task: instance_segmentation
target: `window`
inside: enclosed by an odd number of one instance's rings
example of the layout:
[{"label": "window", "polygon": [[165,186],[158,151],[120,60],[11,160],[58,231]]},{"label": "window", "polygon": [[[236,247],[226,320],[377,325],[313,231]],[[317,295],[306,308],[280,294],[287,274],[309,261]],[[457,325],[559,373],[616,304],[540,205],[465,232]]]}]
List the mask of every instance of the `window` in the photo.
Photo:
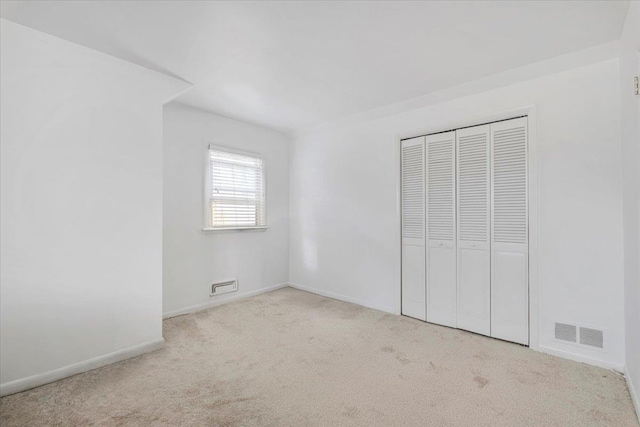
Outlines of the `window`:
[{"label": "window", "polygon": [[264,163],[262,159],[253,155],[243,154],[227,151],[227,149],[209,146],[208,152],[206,180],[205,214],[206,218],[205,229],[225,229],[266,228],[265,188],[264,179]]}]

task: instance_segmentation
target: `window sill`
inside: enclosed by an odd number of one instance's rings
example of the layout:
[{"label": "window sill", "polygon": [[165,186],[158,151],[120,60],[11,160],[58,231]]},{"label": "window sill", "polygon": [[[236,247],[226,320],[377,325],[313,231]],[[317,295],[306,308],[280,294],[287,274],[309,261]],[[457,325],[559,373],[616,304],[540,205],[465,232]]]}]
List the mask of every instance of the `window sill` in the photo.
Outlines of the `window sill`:
[{"label": "window sill", "polygon": [[254,226],[250,227],[231,227],[205,228],[201,229],[206,232],[217,232],[240,231],[264,231],[270,227],[267,226]]}]

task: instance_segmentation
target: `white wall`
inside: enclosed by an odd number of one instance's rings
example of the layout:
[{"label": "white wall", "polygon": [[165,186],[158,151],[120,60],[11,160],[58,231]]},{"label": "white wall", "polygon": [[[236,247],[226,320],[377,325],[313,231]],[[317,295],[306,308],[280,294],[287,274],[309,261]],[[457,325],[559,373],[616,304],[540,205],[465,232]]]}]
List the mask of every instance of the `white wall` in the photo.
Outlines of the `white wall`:
[{"label": "white wall", "polygon": [[[163,254],[164,310],[165,316],[173,315],[287,283],[288,279],[289,199],[288,141],[282,134],[206,112],[177,103],[171,103],[164,108],[164,215]],[[267,192],[267,220],[269,228],[265,231],[203,232],[204,181],[205,149],[208,142],[262,155],[265,160]],[[209,297],[210,283],[238,278],[239,292]]]},{"label": "white wall", "polygon": [[1,19],[1,191],[0,380],[4,394],[58,378],[106,362],[101,357],[120,351],[162,342],[162,102],[186,88],[187,84],[128,63]]},{"label": "white wall", "polygon": [[[619,369],[624,365],[623,272],[622,257],[622,191],[619,98],[619,73],[617,60],[610,60],[389,116],[296,136],[291,147],[290,203],[291,207],[290,281],[294,284],[394,313],[400,280],[399,157],[395,135],[441,128],[447,124],[465,122],[473,124],[486,117],[519,107],[535,104],[537,113],[539,237],[539,345],[543,350]],[[554,339],[553,325],[557,320],[605,330],[605,351],[563,343]]]},{"label": "white wall", "polygon": [[631,392],[640,418],[640,96],[633,95],[633,76],[640,76],[640,3],[631,1],[621,39],[620,67],[623,167],[623,178],[624,200],[623,204],[625,304],[626,326],[626,373]]}]

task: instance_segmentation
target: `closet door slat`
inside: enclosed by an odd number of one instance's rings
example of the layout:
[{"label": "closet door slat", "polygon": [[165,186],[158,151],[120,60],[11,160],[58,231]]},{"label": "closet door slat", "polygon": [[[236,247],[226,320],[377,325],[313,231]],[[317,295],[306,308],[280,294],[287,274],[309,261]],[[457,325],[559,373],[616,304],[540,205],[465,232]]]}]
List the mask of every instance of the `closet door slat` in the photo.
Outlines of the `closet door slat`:
[{"label": "closet door slat", "polygon": [[428,225],[427,270],[427,318],[429,322],[456,327],[456,274],[455,243],[456,230],[455,211],[455,131],[431,135],[426,136],[427,164],[427,221]]},{"label": "closet door slat", "polygon": [[458,227],[457,254],[457,322],[459,328],[486,335],[490,335],[491,330],[490,301],[490,184],[489,124],[456,130],[457,164],[457,187],[458,207],[457,211]]},{"label": "closet door slat", "polygon": [[492,316],[492,337],[529,345],[528,306],[528,213],[527,148],[527,118],[519,118],[491,124],[492,180],[492,223],[491,246],[492,276],[491,280]]},{"label": "closet door slat", "polygon": [[425,257],[425,137],[419,137],[401,141],[402,229],[402,314],[422,320],[426,320]]}]

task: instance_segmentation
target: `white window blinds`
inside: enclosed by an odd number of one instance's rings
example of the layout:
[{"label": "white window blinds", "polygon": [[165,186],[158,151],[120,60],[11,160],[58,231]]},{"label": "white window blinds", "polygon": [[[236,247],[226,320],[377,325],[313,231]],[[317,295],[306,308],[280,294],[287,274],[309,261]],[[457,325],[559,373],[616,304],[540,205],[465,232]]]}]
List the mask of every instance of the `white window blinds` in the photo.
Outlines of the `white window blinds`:
[{"label": "white window blinds", "polygon": [[208,154],[207,199],[208,208],[207,212],[209,228],[235,228],[258,227],[266,226],[264,175],[264,161],[260,158],[221,151],[209,146]]}]

